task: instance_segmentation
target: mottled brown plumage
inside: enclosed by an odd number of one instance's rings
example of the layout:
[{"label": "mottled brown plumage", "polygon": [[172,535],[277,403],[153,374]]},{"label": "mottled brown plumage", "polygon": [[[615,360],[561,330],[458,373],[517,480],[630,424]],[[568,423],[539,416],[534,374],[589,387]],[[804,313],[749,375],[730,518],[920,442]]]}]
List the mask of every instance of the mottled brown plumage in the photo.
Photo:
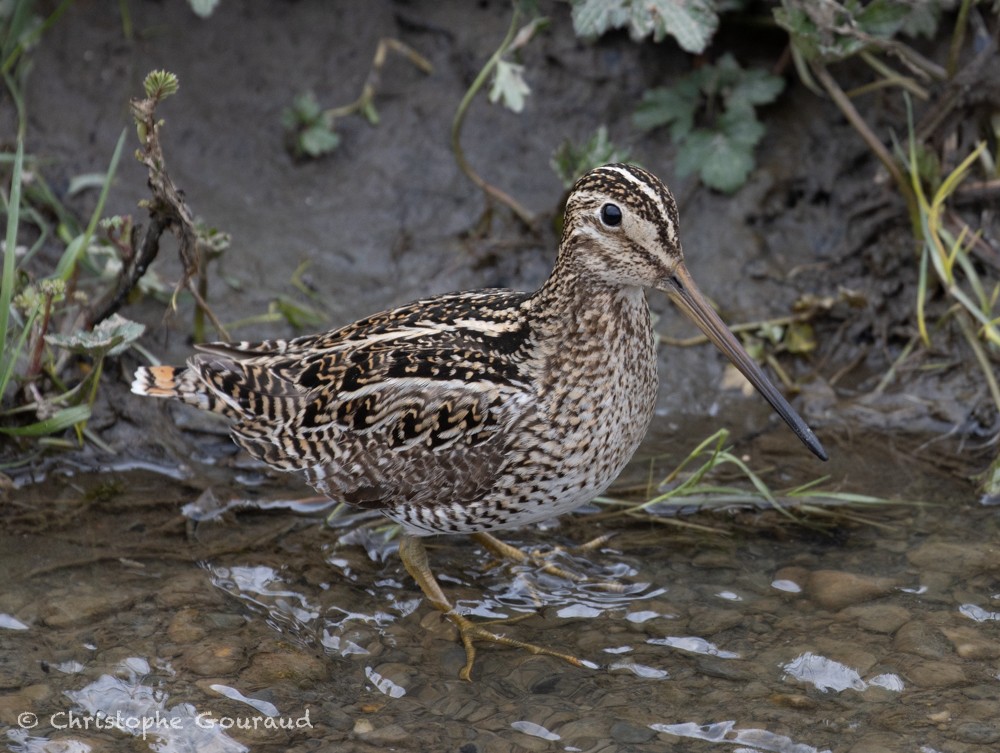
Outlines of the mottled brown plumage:
[{"label": "mottled brown plumage", "polygon": [[[277,469],[301,473],[312,486],[335,499],[379,511],[402,524],[409,535],[486,532],[519,526],[570,511],[603,491],[621,471],[643,438],[654,409],[657,391],[656,357],[644,286],[663,290],[729,355],[816,454],[824,456],[819,443],[705,303],[683,265],[676,206],[667,188],[648,172],[630,165],[610,165],[591,171],[578,181],[568,199],[562,240],[553,273],[537,292],[485,290],[437,296],[375,315],[329,333],[290,340],[207,345],[182,368],[158,367],[139,369],[132,389],[139,394],[176,398],[233,419],[232,437],[251,454]],[[422,556],[411,539],[400,552],[430,598],[442,609],[450,610],[429,573],[412,562]],[[471,640],[486,636],[448,613],[461,629],[472,662]]]}]

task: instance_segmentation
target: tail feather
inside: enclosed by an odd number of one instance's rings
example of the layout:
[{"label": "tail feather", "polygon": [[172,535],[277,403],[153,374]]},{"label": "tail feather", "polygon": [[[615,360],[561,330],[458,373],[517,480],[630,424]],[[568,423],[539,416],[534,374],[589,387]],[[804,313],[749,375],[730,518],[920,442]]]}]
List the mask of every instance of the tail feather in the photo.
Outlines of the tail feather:
[{"label": "tail feather", "polygon": [[174,398],[204,410],[229,414],[226,406],[214,396],[205,391],[205,386],[198,374],[187,367],[175,367],[162,366],[140,367],[136,370],[130,390],[135,394],[163,398]]}]

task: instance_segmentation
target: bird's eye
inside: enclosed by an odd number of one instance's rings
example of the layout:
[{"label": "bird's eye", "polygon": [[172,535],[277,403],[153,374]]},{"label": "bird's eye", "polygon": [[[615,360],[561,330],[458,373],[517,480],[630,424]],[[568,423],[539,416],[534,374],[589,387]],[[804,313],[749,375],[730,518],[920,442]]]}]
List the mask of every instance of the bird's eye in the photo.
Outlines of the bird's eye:
[{"label": "bird's eye", "polygon": [[618,226],[622,220],[622,213],[620,208],[616,204],[607,203],[601,209],[600,216],[603,223],[607,226],[611,227]]}]

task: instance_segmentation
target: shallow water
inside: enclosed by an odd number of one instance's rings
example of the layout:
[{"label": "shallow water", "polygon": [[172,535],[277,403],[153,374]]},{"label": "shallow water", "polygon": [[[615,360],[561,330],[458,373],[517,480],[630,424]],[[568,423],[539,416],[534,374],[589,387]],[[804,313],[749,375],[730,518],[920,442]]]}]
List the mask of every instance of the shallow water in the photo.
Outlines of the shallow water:
[{"label": "shallow water", "polygon": [[[996,509],[978,505],[972,486],[945,473],[876,462],[888,444],[881,441],[831,468],[835,478],[854,477],[870,492],[924,497],[934,503],[801,515],[795,524],[776,511],[719,510],[658,520],[596,519],[591,510],[506,537],[513,544],[549,552],[558,565],[588,576],[588,583],[571,583],[531,567],[502,565],[466,538],[437,539],[430,558],[447,592],[463,611],[482,619],[529,615],[498,631],[576,655],[600,668],[583,669],[516,650],[482,645],[471,683],[457,679],[465,656],[449,623],[428,606],[394,554],[394,544],[370,521],[339,515],[326,525],[327,507],[260,477],[258,486],[203,491],[145,469],[108,471],[99,475],[51,473],[43,483],[18,489],[0,543],[0,568],[11,575],[0,598],[0,718],[9,751],[300,751],[311,750],[572,751],[988,751],[1000,746],[1000,555]],[[817,467],[795,456],[776,463],[764,437],[754,446],[756,468],[766,457],[773,479],[809,479]],[[590,551],[563,550],[607,532],[616,535]],[[660,470],[640,461],[632,477]]]}]

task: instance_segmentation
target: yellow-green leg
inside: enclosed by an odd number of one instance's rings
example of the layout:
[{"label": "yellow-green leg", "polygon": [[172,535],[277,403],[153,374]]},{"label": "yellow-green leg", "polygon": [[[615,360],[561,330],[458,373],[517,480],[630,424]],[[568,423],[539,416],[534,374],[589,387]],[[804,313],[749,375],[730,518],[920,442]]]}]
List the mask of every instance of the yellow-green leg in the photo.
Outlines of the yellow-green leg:
[{"label": "yellow-green leg", "polygon": [[405,568],[421,589],[432,605],[447,616],[457,628],[466,652],[467,661],[460,673],[461,679],[470,680],[476,653],[474,642],[479,641],[490,642],[521,649],[536,654],[552,656],[564,660],[577,667],[594,666],[574,656],[499,635],[486,629],[483,625],[492,623],[476,624],[457,613],[444,594],[430,568],[425,548],[420,538],[405,535],[400,540],[399,553]]}]

